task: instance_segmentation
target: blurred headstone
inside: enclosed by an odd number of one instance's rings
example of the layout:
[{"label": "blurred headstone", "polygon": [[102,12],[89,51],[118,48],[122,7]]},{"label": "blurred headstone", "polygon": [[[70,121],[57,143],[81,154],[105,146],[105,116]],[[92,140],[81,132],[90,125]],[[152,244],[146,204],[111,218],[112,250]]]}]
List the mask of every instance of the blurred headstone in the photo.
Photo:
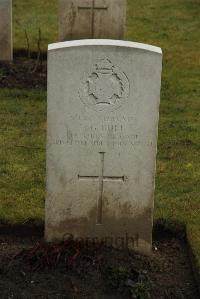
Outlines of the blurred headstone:
[{"label": "blurred headstone", "polygon": [[0,0],[0,61],[11,61],[13,58],[13,54],[12,35],[12,0]]},{"label": "blurred headstone", "polygon": [[60,0],[59,7],[59,41],[82,39],[91,39],[89,38],[98,39],[123,39],[124,35],[125,26],[126,20],[126,0]]}]

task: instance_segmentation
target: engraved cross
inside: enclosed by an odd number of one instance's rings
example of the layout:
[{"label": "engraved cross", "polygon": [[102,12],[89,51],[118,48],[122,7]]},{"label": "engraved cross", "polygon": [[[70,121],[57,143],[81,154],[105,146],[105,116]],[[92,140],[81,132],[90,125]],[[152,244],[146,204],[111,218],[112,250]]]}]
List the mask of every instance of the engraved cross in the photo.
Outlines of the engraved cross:
[{"label": "engraved cross", "polygon": [[105,152],[99,152],[100,156],[100,169],[99,176],[84,176],[78,175],[78,179],[81,180],[95,179],[99,181],[98,201],[97,212],[97,224],[102,224],[102,213],[103,199],[104,181],[123,181],[125,180],[125,176],[104,176],[104,166]]},{"label": "engraved cross", "polygon": [[94,31],[95,15],[95,10],[106,10],[109,8],[105,6],[99,7],[101,6],[96,6],[95,0],[92,0],[92,6],[78,6],[78,10],[89,10],[87,9],[91,10],[92,15],[91,30],[91,34],[92,36],[90,37],[94,38]]}]

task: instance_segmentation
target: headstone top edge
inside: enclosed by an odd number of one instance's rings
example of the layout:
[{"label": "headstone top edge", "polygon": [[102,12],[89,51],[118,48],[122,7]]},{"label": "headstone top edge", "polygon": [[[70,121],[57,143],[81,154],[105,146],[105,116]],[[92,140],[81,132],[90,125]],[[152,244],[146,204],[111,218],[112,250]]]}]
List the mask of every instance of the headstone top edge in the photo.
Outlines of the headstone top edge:
[{"label": "headstone top edge", "polygon": [[48,46],[48,51],[56,50],[61,49],[73,47],[86,46],[113,46],[131,48],[139,49],[157,53],[162,55],[162,49],[159,47],[141,43],[126,41],[121,40],[101,39],[86,39],[84,40],[78,40],[68,41],[50,44]]}]

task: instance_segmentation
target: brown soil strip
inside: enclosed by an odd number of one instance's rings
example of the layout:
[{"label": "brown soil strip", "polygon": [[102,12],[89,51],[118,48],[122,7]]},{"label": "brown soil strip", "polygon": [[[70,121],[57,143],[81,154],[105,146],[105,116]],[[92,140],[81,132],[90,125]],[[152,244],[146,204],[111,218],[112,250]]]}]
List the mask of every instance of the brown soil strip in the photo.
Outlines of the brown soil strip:
[{"label": "brown soil strip", "polygon": [[[188,254],[187,247],[184,241],[167,234],[160,236],[156,236],[153,253],[151,257],[143,257],[135,254],[102,247],[97,248],[91,247],[86,249],[79,255],[73,255],[73,261],[70,265],[66,263],[66,259],[61,259],[57,266],[49,269],[47,264],[41,262],[42,267],[34,270],[27,261],[35,263],[34,258],[38,257],[32,253],[35,251],[27,251],[29,255],[25,254],[26,258],[22,254],[15,258],[12,258],[20,252],[22,248],[33,248],[39,239],[30,232],[30,238],[19,237],[0,235],[0,290],[1,298],[77,298],[92,299],[96,298],[101,299],[118,298],[116,299],[132,298],[130,292],[130,286],[133,282],[131,277],[127,279],[127,287],[117,285],[122,277],[122,273],[126,273],[137,276],[139,272],[146,277],[151,283],[151,299],[180,298],[195,299],[199,298],[195,284]],[[147,288],[145,282],[142,287]],[[125,269],[120,273],[121,269]]]}]

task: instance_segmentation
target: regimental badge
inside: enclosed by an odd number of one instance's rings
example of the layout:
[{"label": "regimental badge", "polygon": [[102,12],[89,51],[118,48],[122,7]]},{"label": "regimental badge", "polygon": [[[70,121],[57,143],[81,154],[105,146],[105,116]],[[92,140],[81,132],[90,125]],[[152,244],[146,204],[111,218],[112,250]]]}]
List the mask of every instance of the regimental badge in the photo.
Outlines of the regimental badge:
[{"label": "regimental badge", "polygon": [[83,80],[81,88],[79,91],[80,97],[83,102],[87,107],[97,111],[111,111],[116,109],[125,104],[129,95],[129,82],[127,77],[124,72],[121,71],[119,67],[114,66],[110,60],[106,59],[101,59],[96,62],[90,74],[86,75]]}]

